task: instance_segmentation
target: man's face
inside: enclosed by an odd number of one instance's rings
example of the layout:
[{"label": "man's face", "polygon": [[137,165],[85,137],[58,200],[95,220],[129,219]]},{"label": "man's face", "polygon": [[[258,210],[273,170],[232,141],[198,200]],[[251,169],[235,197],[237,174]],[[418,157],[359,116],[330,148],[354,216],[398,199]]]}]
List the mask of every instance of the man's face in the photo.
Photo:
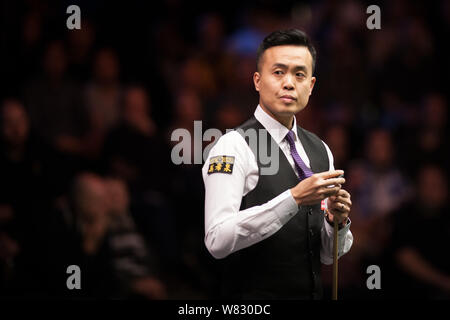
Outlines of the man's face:
[{"label": "man's face", "polygon": [[2,111],[3,113],[3,126],[2,134],[5,141],[10,145],[15,146],[19,146],[23,144],[26,140],[28,136],[29,130],[29,124],[28,117],[23,106],[19,103],[15,101],[7,101]]},{"label": "man's face", "polygon": [[307,104],[316,80],[312,75],[312,57],[307,47],[290,45],[272,47],[266,50],[261,58],[259,71],[254,74],[254,81],[255,87],[260,96],[260,104],[262,108],[276,119],[286,125],[286,120],[292,120],[292,116],[302,110]]}]

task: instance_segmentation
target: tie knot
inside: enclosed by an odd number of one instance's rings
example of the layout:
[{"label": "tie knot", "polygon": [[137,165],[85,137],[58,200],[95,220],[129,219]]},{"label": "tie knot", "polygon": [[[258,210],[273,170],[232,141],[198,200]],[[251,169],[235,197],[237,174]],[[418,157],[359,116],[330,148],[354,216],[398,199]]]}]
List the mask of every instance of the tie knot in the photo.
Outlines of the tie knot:
[{"label": "tie knot", "polygon": [[290,129],[286,136],[287,139],[290,144],[294,144],[295,146],[294,137],[294,132],[291,130]]}]

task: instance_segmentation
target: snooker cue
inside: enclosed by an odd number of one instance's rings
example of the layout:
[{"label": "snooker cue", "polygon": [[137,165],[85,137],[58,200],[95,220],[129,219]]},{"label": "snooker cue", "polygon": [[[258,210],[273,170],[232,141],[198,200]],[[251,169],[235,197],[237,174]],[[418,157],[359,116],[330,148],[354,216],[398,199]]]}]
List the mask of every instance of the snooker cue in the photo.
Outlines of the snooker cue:
[{"label": "snooker cue", "polygon": [[332,286],[332,300],[337,300],[338,280],[338,224],[337,219],[333,219],[334,232],[333,237],[333,265]]}]

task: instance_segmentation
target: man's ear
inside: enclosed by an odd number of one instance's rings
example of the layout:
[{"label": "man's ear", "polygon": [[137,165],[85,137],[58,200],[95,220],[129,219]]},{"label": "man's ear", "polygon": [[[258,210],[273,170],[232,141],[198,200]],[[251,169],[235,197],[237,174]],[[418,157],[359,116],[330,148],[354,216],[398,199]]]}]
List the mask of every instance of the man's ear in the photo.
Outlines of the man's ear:
[{"label": "man's ear", "polygon": [[310,90],[309,95],[311,95],[316,81],[316,78],[314,77],[311,78]]},{"label": "man's ear", "polygon": [[254,85],[257,92],[258,91],[259,93],[260,89],[260,77],[261,77],[259,72],[255,72],[253,76]]}]

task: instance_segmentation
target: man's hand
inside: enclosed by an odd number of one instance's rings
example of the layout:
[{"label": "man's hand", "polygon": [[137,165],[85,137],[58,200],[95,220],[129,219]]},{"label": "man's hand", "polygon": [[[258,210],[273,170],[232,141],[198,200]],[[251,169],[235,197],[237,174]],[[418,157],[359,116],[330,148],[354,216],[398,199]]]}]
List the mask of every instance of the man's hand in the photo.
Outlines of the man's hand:
[{"label": "man's hand", "polygon": [[153,300],[158,300],[167,299],[167,294],[165,285],[158,279],[150,276],[145,276],[147,277],[140,278],[134,281],[132,288],[135,293],[142,295],[148,299]]},{"label": "man's hand", "polygon": [[311,205],[319,203],[326,198],[337,194],[345,180],[343,177],[338,177],[344,173],[344,170],[334,170],[315,174],[310,177],[303,180],[290,190],[294,198],[298,205]]},{"label": "man's hand", "polygon": [[334,221],[334,218],[336,218],[339,224],[346,222],[351,209],[352,203],[350,198],[351,198],[350,194],[344,189],[340,189],[337,194],[328,198],[327,206],[328,204],[328,220],[332,222]]}]

